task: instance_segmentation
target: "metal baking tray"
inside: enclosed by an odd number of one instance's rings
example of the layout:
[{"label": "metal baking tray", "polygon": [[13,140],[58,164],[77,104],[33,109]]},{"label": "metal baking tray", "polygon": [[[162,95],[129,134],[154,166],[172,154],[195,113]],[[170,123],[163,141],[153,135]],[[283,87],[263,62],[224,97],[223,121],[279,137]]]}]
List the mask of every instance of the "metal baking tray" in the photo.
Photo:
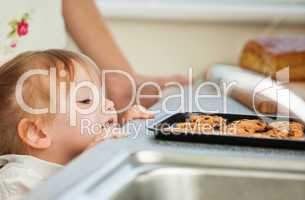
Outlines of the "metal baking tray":
[{"label": "metal baking tray", "polygon": [[168,130],[162,129],[167,126],[169,127],[174,125],[175,123],[184,122],[188,119],[191,114],[206,115],[215,115],[220,116],[226,119],[227,123],[237,120],[246,119],[262,119],[267,122],[274,121],[292,121],[301,122],[296,119],[283,116],[280,117],[276,116],[265,116],[251,115],[231,114],[217,113],[213,114],[209,113],[199,113],[201,112],[190,113],[178,113],[171,116],[155,124],[148,129],[155,132],[155,138],[160,140],[177,141],[185,142],[202,143],[227,144],[231,145],[248,146],[253,146],[266,147],[277,148],[292,149],[305,150],[305,140],[299,139],[286,139],[270,138],[250,136],[244,136],[226,135],[206,133],[195,134],[190,132],[178,131],[172,132]]}]

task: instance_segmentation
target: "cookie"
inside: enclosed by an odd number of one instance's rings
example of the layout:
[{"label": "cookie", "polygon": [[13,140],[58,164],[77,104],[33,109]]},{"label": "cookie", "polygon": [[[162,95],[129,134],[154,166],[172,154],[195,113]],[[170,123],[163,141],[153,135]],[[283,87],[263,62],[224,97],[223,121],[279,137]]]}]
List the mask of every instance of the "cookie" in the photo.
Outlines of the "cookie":
[{"label": "cookie", "polygon": [[300,123],[296,122],[281,121],[277,121],[269,123],[259,119],[246,119],[238,120],[234,121],[228,125],[226,125],[226,121],[223,117],[214,115],[191,115],[187,122],[177,123],[174,126],[175,131],[191,132],[196,133],[211,133],[219,130],[219,134],[226,134],[242,136],[260,137],[267,138],[283,138],[304,139],[304,125]]},{"label": "cookie", "polygon": [[179,129],[183,131],[187,131],[204,132],[212,132],[214,129],[212,125],[206,123],[194,122],[182,122],[184,123],[179,123],[175,124],[175,128]]},{"label": "cookie", "polygon": [[177,123],[175,124],[175,128],[186,129],[190,129],[194,128],[195,124],[196,123],[190,122],[180,122],[182,123]]},{"label": "cookie", "polygon": [[212,128],[213,128],[217,129],[223,127],[225,124],[225,120],[224,118],[219,116],[205,115],[191,115],[189,121],[195,123],[200,124],[200,127],[208,127],[209,124]]},{"label": "cookie", "polygon": [[248,119],[244,119],[242,120],[238,120],[231,123],[226,127],[226,131],[231,134],[240,135],[245,135],[249,136],[254,134],[256,133],[260,133],[266,131],[268,127],[268,124],[265,122],[261,120],[257,119],[253,120]]},{"label": "cookie", "polygon": [[269,126],[270,130],[265,133],[271,137],[288,138],[303,138],[304,136],[304,125],[300,123],[296,122],[281,121],[277,121],[269,124]]},{"label": "cookie", "polygon": [[288,133],[288,131],[284,131],[277,129],[271,129],[267,131],[262,134],[263,135],[274,138],[288,138],[289,131]]}]

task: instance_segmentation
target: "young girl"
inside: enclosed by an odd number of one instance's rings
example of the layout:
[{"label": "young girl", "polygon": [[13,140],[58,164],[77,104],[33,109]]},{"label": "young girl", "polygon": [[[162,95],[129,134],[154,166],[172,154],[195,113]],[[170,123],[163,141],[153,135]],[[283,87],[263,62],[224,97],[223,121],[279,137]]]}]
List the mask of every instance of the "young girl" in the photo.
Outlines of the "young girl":
[{"label": "young girl", "polygon": [[[75,91],[72,86],[88,81],[100,89],[101,81],[98,75],[96,66],[85,57],[72,52],[61,50],[44,50],[23,53],[3,65],[0,69],[0,98],[2,102],[0,108],[0,200],[6,200],[19,199],[23,194],[48,177],[81,153],[104,139],[117,137],[121,135],[118,131],[112,131],[108,128],[116,127],[117,117],[114,112],[114,104],[109,100],[104,98],[92,112],[76,112],[75,125],[73,125],[70,116],[71,112],[89,109],[93,106],[95,99],[92,98],[92,90],[86,86]],[[134,106],[123,117],[126,121],[137,118],[148,119],[154,116]],[[93,134],[82,130],[81,121],[86,120],[93,124],[101,124],[104,128]],[[51,70],[55,70],[56,83],[52,83]],[[39,72],[40,74],[34,74],[25,78],[25,75],[32,72]],[[47,112],[41,113],[33,112],[47,108]],[[62,82],[68,88],[62,92]],[[66,109],[61,108],[64,103]],[[56,107],[51,108],[51,104]]]},{"label": "young girl", "polygon": [[[51,49],[55,48],[75,50],[77,45],[79,50],[94,60],[95,63],[102,69],[120,70],[129,74],[135,81],[138,87],[145,82],[155,82],[163,89],[167,82],[177,81],[184,85],[188,82],[186,77],[180,75],[160,76],[143,76],[138,74],[133,68],[118,46],[102,17],[99,10],[96,5],[94,0],[81,0],[83,1],[67,0],[2,0],[0,8],[0,63],[10,58],[19,53],[30,50],[36,50]],[[117,83],[108,87],[109,98],[115,102],[118,109],[120,109],[128,104],[132,96],[132,88],[129,79],[112,73],[107,82],[112,83]],[[154,86],[147,86],[142,90],[142,94],[156,95],[159,91]],[[144,107],[149,107],[155,103],[158,98],[142,98],[141,103]],[[140,52],[141,46],[135,45]],[[66,39],[66,31],[69,35]],[[72,40],[67,40],[67,38],[72,38]]]}]

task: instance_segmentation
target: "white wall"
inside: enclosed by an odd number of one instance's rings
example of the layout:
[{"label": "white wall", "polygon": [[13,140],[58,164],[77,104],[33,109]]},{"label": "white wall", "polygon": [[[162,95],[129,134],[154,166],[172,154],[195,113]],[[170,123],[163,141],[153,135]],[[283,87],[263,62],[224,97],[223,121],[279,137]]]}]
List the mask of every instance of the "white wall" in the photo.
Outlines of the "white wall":
[{"label": "white wall", "polygon": [[107,22],[118,43],[134,68],[139,72],[146,74],[167,74],[175,72],[180,73],[186,73],[187,67],[193,67],[195,74],[199,75],[204,67],[217,63],[227,63],[234,64],[238,63],[239,54],[243,45],[248,39],[267,34],[269,35],[288,34],[305,34],[305,25],[287,25],[281,24],[275,25],[271,25],[259,23],[228,23],[188,22],[166,21],[147,20],[107,19]]}]

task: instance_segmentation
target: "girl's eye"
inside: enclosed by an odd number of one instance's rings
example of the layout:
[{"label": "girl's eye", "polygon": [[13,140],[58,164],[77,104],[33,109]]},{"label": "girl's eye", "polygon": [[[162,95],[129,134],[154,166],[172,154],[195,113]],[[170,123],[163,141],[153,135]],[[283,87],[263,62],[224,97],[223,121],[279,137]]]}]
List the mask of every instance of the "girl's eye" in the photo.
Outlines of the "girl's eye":
[{"label": "girl's eye", "polygon": [[86,99],[78,101],[78,103],[86,104],[90,104],[91,103],[91,99]]}]

